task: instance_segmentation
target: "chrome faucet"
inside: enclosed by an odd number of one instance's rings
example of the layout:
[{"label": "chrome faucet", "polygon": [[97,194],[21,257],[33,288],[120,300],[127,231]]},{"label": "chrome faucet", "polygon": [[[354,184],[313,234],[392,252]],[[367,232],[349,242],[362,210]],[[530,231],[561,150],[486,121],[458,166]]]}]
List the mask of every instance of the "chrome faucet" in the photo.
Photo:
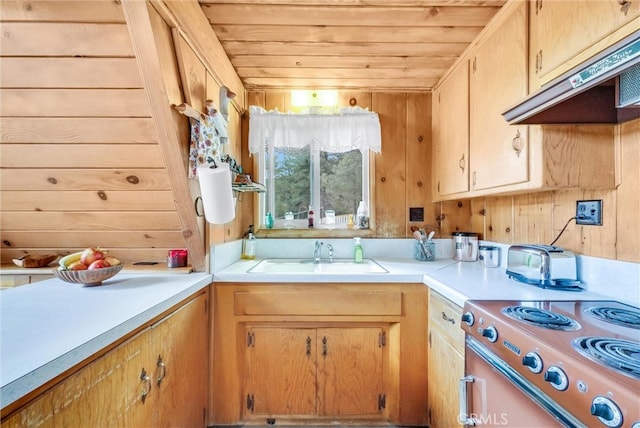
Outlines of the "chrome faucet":
[{"label": "chrome faucet", "polygon": [[333,246],[331,244],[327,244],[327,248],[329,253],[328,252],[329,258],[329,263],[332,263],[333,261]]},{"label": "chrome faucet", "polygon": [[315,242],[314,257],[314,263],[320,263],[321,250],[323,243],[323,242],[318,240]]}]

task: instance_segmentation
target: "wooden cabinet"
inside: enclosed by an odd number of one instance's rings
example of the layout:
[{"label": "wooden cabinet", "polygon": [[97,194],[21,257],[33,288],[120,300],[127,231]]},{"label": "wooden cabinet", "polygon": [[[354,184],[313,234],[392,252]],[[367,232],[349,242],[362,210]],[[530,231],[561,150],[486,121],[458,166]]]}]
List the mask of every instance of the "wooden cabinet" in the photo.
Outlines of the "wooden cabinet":
[{"label": "wooden cabinet", "polygon": [[207,395],[208,308],[208,292],[196,297],[166,317],[149,326],[94,361],[73,373],[2,422],[3,427],[32,427],[125,426],[136,427],[149,426],[160,427],[177,426],[204,427]]},{"label": "wooden cabinet", "polygon": [[640,28],[640,2],[615,0],[537,0],[530,2],[530,29],[529,70],[531,91],[538,89],[545,83],[562,74],[599,51]]},{"label": "wooden cabinet", "polygon": [[427,288],[422,284],[363,284],[359,283],[303,284],[267,284],[217,283],[215,287],[213,371],[212,391],[228,391],[227,395],[214,395],[210,404],[212,415],[208,425],[228,425],[246,423],[265,423],[267,419],[276,419],[278,424],[294,423],[302,418],[309,421],[360,420],[378,424],[386,420],[402,425],[425,425],[427,421],[427,330]]},{"label": "wooden cabinet", "polygon": [[433,428],[449,428],[462,425],[458,422],[459,402],[458,382],[464,375],[464,332],[460,326],[462,309],[435,292],[429,291],[429,348],[428,371],[429,384],[428,388],[429,408],[429,426]]},{"label": "wooden cabinet", "polygon": [[294,327],[247,327],[246,378],[247,414],[273,417],[291,415],[342,417],[347,416],[378,416],[381,412],[381,400],[383,396],[383,351],[385,332],[383,328],[371,327],[298,328]]},{"label": "wooden cabinet", "polygon": [[527,142],[528,132],[526,125],[509,125],[500,114],[509,107],[525,98],[527,94],[527,63],[525,54],[527,45],[527,2],[516,2],[516,8],[502,19],[504,23],[478,45],[471,58],[470,83],[470,137],[470,147],[469,158],[471,177],[471,186],[473,190],[486,189],[529,181],[529,150]]},{"label": "wooden cabinet", "polygon": [[469,62],[465,59],[458,63],[455,67],[435,91],[432,99],[433,123],[433,146],[432,150],[433,166],[433,193],[437,199],[449,195],[453,195],[469,191]]},{"label": "wooden cabinet", "polygon": [[[434,122],[434,193],[436,201],[547,190],[586,188],[593,189],[615,189],[615,172],[614,127],[610,125],[591,125],[509,126],[500,113],[526,96],[526,54],[527,12],[525,2],[507,2],[487,27],[464,54],[462,58],[469,58],[470,65],[465,61],[459,62],[436,89],[433,96]],[[467,105],[463,103],[466,84],[464,79],[466,67],[470,67]],[[464,131],[468,130],[467,151],[462,150]],[[465,112],[470,115],[468,123],[463,119]],[[457,169],[453,166],[457,158]],[[556,4],[563,2],[544,2]]]}]

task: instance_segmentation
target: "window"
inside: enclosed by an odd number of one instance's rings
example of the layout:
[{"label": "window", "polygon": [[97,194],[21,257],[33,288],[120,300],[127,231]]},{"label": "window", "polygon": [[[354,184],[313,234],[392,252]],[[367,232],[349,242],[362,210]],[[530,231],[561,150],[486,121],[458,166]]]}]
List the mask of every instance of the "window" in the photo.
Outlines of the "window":
[{"label": "window", "polygon": [[[347,228],[350,215],[354,221],[359,201],[365,201],[369,205],[369,190],[368,186],[369,156],[356,149],[342,153],[327,152],[309,145],[302,148],[272,147],[266,144],[260,160],[261,172],[267,191],[262,200],[261,213],[271,212],[274,219],[274,228],[308,228],[308,213],[310,205],[314,212],[314,227],[323,228]],[[335,217],[334,223],[327,223],[326,211],[333,210]],[[293,220],[284,218],[288,212],[293,216]]]},{"label": "window", "polygon": [[[355,215],[360,201],[365,201],[369,207],[369,151],[381,152],[380,122],[377,114],[358,107],[346,107],[328,114],[319,112],[303,114],[293,113],[281,113],[276,110],[268,112],[258,106],[250,106],[249,137],[249,153],[259,156],[259,179],[267,187],[267,192],[261,196],[260,209],[261,219],[269,211],[274,219],[274,228],[308,228],[309,205],[314,210],[314,228],[346,228],[349,224],[349,217]],[[334,211],[334,224],[327,223],[327,211]]]}]

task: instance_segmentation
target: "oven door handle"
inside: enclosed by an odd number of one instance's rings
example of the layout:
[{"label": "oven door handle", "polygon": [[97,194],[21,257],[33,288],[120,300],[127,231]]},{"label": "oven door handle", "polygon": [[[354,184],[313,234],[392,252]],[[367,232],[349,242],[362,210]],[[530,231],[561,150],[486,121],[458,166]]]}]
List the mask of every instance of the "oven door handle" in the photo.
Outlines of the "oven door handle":
[{"label": "oven door handle", "polygon": [[468,404],[467,399],[468,395],[467,390],[467,384],[475,382],[475,378],[471,375],[467,375],[459,380],[459,412],[458,419],[460,423],[466,426],[476,426],[476,420],[468,415]]}]

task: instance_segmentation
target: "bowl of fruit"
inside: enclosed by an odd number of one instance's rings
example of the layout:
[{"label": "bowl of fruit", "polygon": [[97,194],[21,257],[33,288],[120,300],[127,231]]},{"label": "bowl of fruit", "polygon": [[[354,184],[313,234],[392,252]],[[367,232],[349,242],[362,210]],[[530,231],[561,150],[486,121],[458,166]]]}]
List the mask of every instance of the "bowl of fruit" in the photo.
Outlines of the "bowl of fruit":
[{"label": "bowl of fruit", "polygon": [[89,286],[101,285],[103,281],[107,280],[117,274],[123,267],[122,262],[115,257],[107,255],[107,251],[99,247],[91,247],[79,252],[73,253],[63,257],[59,261],[59,266],[53,272],[56,277],[64,281],[71,283],[81,284]]}]

